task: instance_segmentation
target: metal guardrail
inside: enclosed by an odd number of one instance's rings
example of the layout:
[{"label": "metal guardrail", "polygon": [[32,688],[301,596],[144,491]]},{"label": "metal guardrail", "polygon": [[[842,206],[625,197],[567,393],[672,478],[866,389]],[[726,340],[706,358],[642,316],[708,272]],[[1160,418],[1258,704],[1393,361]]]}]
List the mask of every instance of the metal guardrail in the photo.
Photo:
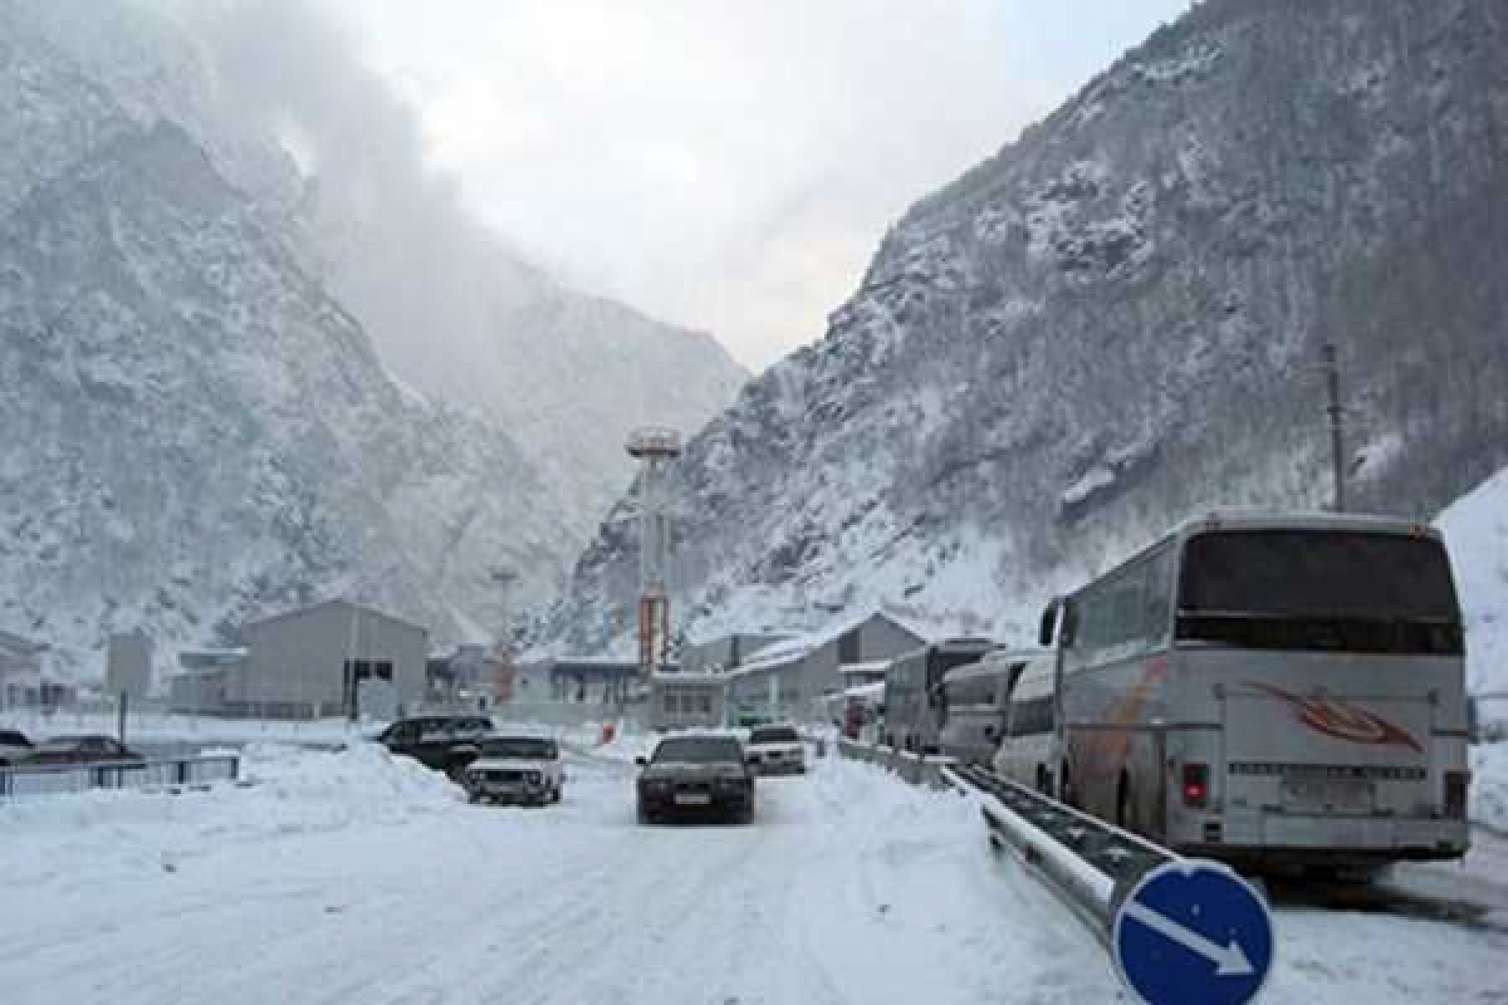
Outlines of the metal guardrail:
[{"label": "metal guardrail", "polygon": [[166,789],[202,786],[219,781],[236,781],[239,776],[239,754],[217,754],[197,757],[152,760],[141,762],[111,762],[73,765],[19,766],[0,768],[0,799],[74,793],[98,789]]},{"label": "metal guardrail", "polygon": [[1170,850],[1066,805],[1028,787],[977,766],[951,766],[942,770],[945,781],[977,798],[994,843],[1007,845],[1045,880],[1103,943],[1109,944],[1115,912],[1141,876],[1151,869],[1180,857]]}]

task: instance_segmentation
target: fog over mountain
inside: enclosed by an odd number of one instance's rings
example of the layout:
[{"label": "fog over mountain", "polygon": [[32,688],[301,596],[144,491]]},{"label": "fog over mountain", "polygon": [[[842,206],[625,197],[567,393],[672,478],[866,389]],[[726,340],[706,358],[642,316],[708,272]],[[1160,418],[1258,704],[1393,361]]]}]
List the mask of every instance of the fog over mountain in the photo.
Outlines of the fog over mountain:
[{"label": "fog over mountain", "polygon": [[191,6],[184,11],[210,45],[226,105],[285,144],[307,174],[298,209],[323,275],[372,337],[383,359],[398,377],[433,396],[466,404],[502,422],[533,462],[561,484],[571,532],[586,535],[625,488],[633,468],[621,445],[631,427],[656,422],[691,433],[730,401],[747,375],[709,334],[658,323],[624,304],[571,291],[527,261],[501,236],[479,225],[458,200],[454,183],[427,168],[420,120],[354,53],[351,40],[304,0],[246,0],[207,13]]},{"label": "fog over mountain", "polygon": [[[881,244],[858,290],[832,313],[824,338],[768,369],[689,446],[682,468],[677,604],[689,634],[809,623],[881,605],[949,627],[1021,638],[1041,601],[1149,542],[1184,515],[1217,505],[1323,506],[1331,494],[1320,344],[1333,340],[1342,362],[1354,507],[1426,518],[1508,462],[1508,287],[1500,279],[1508,253],[1508,11],[1500,0],[1209,0],[1129,53],[1019,139],[904,214]],[[578,650],[625,644],[599,612],[627,603],[633,592],[637,547],[630,523],[611,519],[578,563],[567,596],[539,626],[542,644]]]},{"label": "fog over mountain", "polygon": [[[241,619],[339,592],[377,602],[430,626],[436,642],[491,638],[504,624],[503,579],[517,578],[513,602],[548,597],[608,498],[628,480],[621,436],[646,419],[693,427],[730,393],[743,374],[709,337],[659,325],[622,305],[573,293],[511,254],[503,241],[470,224],[440,182],[426,175],[404,116],[293,3],[202,5],[12,1],[0,3],[0,419],[11,433],[0,451],[0,625],[54,645],[58,664],[89,676],[108,632],[146,629],[169,659],[171,646],[232,642]],[[322,60],[333,90],[295,108],[272,82],[269,47],[250,31],[282,31],[293,88],[299,59]],[[344,162],[332,153],[364,135],[375,147]],[[260,105],[249,98],[259,59],[266,93]],[[337,137],[334,122],[360,123]]]}]

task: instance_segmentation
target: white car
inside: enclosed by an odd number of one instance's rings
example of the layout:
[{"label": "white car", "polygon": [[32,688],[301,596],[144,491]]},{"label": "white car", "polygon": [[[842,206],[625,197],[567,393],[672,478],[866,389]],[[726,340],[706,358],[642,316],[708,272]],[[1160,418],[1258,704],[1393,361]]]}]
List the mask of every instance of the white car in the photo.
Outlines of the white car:
[{"label": "white car", "polygon": [[789,725],[765,725],[752,728],[745,747],[749,762],[760,775],[784,774],[802,774],[806,771],[804,743],[795,728]]},{"label": "white car", "polygon": [[554,739],[539,736],[502,734],[483,738],[478,743],[478,756],[461,771],[461,782],[472,802],[491,801],[542,805],[560,801],[563,787],[563,772],[558,745]]}]

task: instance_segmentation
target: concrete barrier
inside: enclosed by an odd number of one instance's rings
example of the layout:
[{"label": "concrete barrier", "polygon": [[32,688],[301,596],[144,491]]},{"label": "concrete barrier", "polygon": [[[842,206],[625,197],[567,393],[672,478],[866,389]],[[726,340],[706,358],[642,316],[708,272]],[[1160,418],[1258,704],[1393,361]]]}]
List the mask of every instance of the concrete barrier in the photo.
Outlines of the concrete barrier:
[{"label": "concrete barrier", "polygon": [[956,766],[956,760],[950,757],[933,755],[919,755],[909,751],[900,751],[887,746],[868,744],[841,737],[837,743],[841,756],[884,767],[909,783],[936,788],[944,788],[949,786],[943,775],[943,769]]}]

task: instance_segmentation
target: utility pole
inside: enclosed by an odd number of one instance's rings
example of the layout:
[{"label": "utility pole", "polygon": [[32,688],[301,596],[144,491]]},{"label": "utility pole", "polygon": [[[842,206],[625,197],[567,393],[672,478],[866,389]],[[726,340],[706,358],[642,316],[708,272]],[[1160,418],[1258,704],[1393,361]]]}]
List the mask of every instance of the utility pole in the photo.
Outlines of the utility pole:
[{"label": "utility pole", "polygon": [[1333,481],[1333,510],[1338,513],[1345,511],[1343,412],[1340,399],[1339,372],[1336,347],[1333,342],[1326,342],[1322,347],[1322,355],[1328,391],[1327,412],[1329,419]]}]

